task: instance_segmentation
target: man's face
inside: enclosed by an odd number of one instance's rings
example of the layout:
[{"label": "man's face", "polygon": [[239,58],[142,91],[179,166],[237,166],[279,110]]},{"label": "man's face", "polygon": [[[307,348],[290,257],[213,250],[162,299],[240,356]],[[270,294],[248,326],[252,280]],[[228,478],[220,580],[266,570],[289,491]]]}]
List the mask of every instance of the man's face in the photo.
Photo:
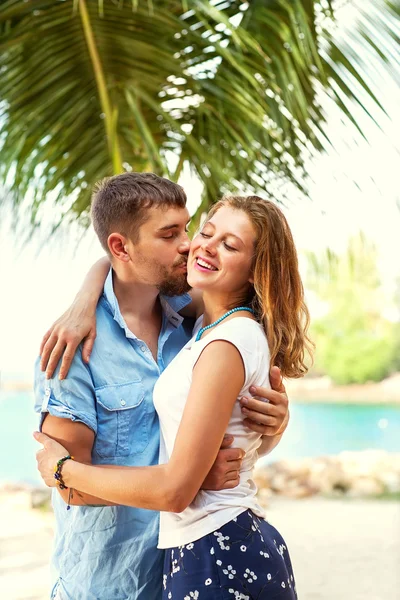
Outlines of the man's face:
[{"label": "man's face", "polygon": [[139,239],[136,244],[129,240],[128,247],[135,276],[142,282],[148,285],[153,285],[159,289],[160,293],[169,296],[180,295],[191,289],[187,282],[187,270],[186,266],[190,243],[187,232],[187,227],[190,220],[189,212],[186,208],[168,207],[164,208],[154,207],[149,209],[147,221],[139,229]]}]

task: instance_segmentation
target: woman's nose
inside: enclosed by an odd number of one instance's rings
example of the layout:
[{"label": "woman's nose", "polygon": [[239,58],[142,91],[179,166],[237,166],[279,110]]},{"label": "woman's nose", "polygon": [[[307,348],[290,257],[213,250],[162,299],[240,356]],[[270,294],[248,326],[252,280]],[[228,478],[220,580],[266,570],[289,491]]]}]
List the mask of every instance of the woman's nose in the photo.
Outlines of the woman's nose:
[{"label": "woman's nose", "polygon": [[211,239],[209,238],[204,238],[203,242],[201,246],[203,250],[204,251],[211,255],[214,255],[216,251],[216,249],[215,245]]}]

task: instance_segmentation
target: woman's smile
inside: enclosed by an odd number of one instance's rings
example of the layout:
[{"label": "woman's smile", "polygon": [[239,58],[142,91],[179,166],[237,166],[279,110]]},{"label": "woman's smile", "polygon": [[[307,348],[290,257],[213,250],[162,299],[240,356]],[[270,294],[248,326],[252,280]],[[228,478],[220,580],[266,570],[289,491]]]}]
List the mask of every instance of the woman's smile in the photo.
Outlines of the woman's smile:
[{"label": "woman's smile", "polygon": [[196,269],[204,272],[213,272],[218,271],[218,268],[212,263],[208,260],[200,256],[196,257],[195,256],[194,265]]}]

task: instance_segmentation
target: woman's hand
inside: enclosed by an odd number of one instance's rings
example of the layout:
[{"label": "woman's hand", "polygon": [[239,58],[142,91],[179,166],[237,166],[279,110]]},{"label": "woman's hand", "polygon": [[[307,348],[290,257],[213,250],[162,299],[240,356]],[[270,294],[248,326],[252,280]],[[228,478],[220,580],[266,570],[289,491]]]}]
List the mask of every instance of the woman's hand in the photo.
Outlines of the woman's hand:
[{"label": "woman's hand", "polygon": [[38,432],[34,432],[33,436],[37,441],[43,445],[43,449],[39,450],[36,454],[37,466],[43,480],[48,487],[58,487],[54,475],[56,466],[58,461],[69,454],[67,450],[60,444],[45,434]]},{"label": "woman's hand", "polygon": [[93,301],[89,302],[84,298],[78,297],[71,306],[51,327],[44,336],[41,343],[40,350],[41,361],[40,366],[42,371],[46,371],[46,378],[51,378],[62,356],[62,361],[59,374],[59,379],[64,379],[68,372],[74,356],[79,344],[84,340],[82,351],[82,359],[88,363],[96,336],[96,318],[95,313],[96,305]]}]

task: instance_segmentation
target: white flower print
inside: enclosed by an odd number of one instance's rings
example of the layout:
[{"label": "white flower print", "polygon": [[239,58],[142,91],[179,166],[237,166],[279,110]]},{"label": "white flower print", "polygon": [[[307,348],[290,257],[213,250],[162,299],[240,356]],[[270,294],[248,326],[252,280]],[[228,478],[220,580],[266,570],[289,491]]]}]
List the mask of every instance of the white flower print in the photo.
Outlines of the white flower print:
[{"label": "white flower print", "polygon": [[270,581],[272,577],[270,573],[267,574],[267,579]]},{"label": "white flower print", "polygon": [[245,545],[242,545],[241,544],[240,549],[242,552],[246,552],[247,548]]},{"label": "white flower print", "polygon": [[268,558],[270,557],[268,553],[264,551],[260,551],[260,555],[264,557],[264,558]]},{"label": "white flower print", "polygon": [[278,553],[283,557],[284,551],[285,550],[287,549],[285,545],[283,544],[281,544],[277,549]]},{"label": "white flower print", "polygon": [[282,582],[281,585],[282,588],[286,588],[286,586],[285,582]]},{"label": "white flower print", "polygon": [[235,600],[250,600],[250,597],[247,595],[231,588],[228,591],[234,595]]},{"label": "white flower print", "polygon": [[216,562],[217,565],[221,566],[222,565],[222,561],[218,559]]},{"label": "white flower print", "polygon": [[211,578],[209,578],[205,580],[205,585],[207,586],[211,584],[212,582]]},{"label": "white flower print", "polygon": [[191,550],[193,549],[194,545],[193,543],[190,543],[186,545],[186,549]]},{"label": "white flower print", "polygon": [[164,590],[166,590],[167,576],[165,573],[163,576],[163,586]]},{"label": "white flower print", "polygon": [[233,579],[236,574],[236,570],[233,569],[232,565],[228,565],[227,569],[223,569],[223,573],[228,576],[229,579]]},{"label": "white flower print", "polygon": [[254,572],[247,568],[244,574],[244,579],[245,577],[248,581],[248,583],[253,583],[253,581],[257,580],[257,576]]},{"label": "white flower print", "polygon": [[168,598],[171,599],[172,598],[172,594],[171,590],[168,594]]},{"label": "white flower print", "polygon": [[180,571],[180,566],[178,564],[178,559],[174,559],[172,562],[172,574],[176,573]]},{"label": "white flower print", "polygon": [[213,547],[211,547],[210,552],[211,555],[214,555],[215,552]]},{"label": "white flower print", "polygon": [[220,532],[217,531],[213,534],[217,537],[217,541],[219,545],[222,550],[230,550],[230,545],[224,543],[224,542],[229,540],[230,539],[229,536],[225,536]]}]

